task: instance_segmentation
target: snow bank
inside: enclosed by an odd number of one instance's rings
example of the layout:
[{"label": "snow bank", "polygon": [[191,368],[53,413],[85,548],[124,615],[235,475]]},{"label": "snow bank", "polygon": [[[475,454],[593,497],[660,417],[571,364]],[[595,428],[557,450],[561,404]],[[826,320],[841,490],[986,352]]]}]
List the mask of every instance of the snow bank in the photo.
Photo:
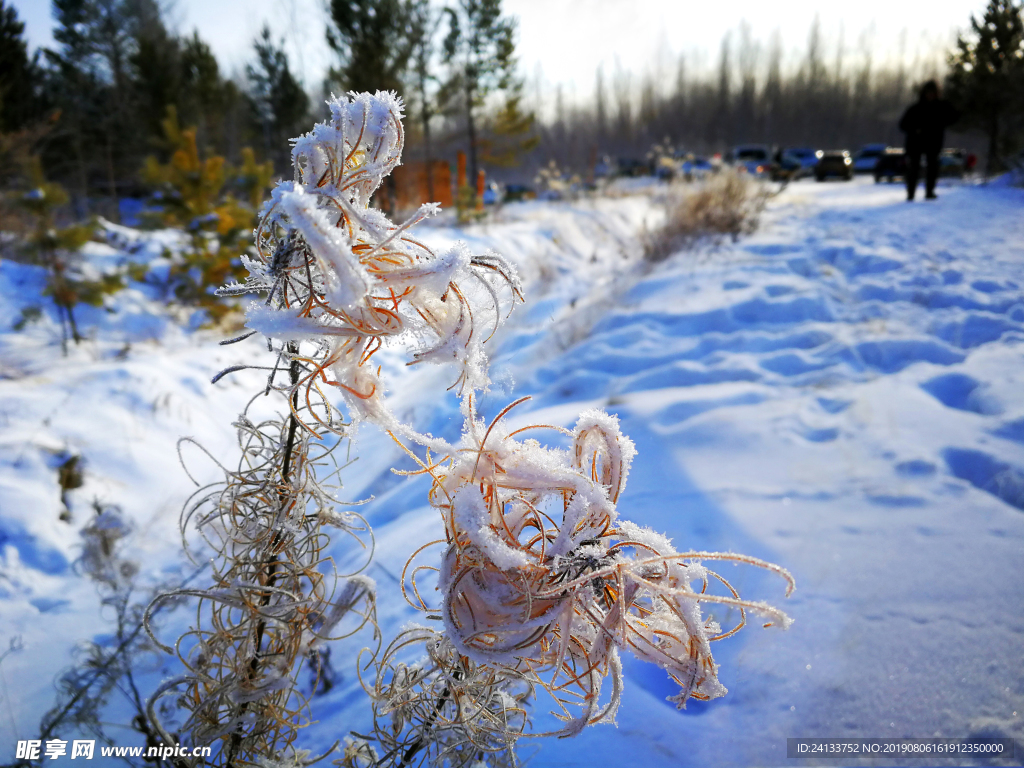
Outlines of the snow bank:
[{"label": "snow bank", "polygon": [[[661,532],[677,547],[745,552],[790,567],[801,588],[784,606],[796,621],[787,635],[749,632],[719,643],[716,655],[728,696],[678,712],[668,698],[678,690],[663,671],[622,657],[626,681],[618,726],[590,728],[574,740],[544,741],[531,762],[537,766],[782,764],[788,736],[1024,736],[1024,622],[1024,490],[1024,215],[1024,194],[1013,188],[941,187],[938,202],[906,205],[899,187],[796,183],[769,207],[761,233],[711,252],[679,255],[646,273],[635,234],[660,214],[645,197],[566,204],[510,204],[498,221],[464,229],[435,224],[421,235],[436,253],[463,239],[473,253],[494,249],[515,260],[528,301],[491,342],[493,393],[478,404],[483,415],[507,403],[508,383],[534,399],[509,416],[509,429],[540,422],[569,428],[587,407],[607,409],[636,444],[638,456],[618,504],[622,516]],[[28,736],[52,700],[52,680],[78,639],[109,633],[94,590],[72,570],[94,496],[123,508],[145,577],[153,581],[180,569],[177,515],[190,487],[173,450],[178,435],[193,434],[219,458],[229,455],[224,417],[236,413],[239,393],[258,387],[259,371],[208,385],[217,369],[264,357],[253,341],[222,349],[208,335],[184,333],[145,288],[133,285],[111,312],[98,310],[82,323],[97,328],[96,339],[63,361],[49,315],[17,334],[8,330],[40,290],[32,269],[0,263],[1,380],[0,517],[4,581],[0,610],[6,632],[23,636],[26,648],[3,661],[15,721],[0,716],[5,743]],[[363,508],[379,539],[371,576],[380,583],[382,630],[391,636],[416,614],[396,597],[402,565],[418,544],[444,535],[436,510],[409,502],[425,498],[426,481],[390,474],[403,460],[389,438],[364,432],[355,447],[360,460],[342,476],[349,500],[375,499]],[[454,398],[422,400],[411,394],[450,385],[443,369],[412,367],[385,349],[381,358],[393,411],[422,430],[456,441],[461,421]],[[348,662],[359,647],[340,643],[332,655],[342,680],[316,703],[320,725],[301,736],[313,751],[369,721],[365,699]],[[53,457],[65,451],[84,456],[85,486],[68,494],[73,522],[64,524]],[[721,572],[745,596],[776,596],[756,571],[728,568]],[[736,612],[722,605],[714,617],[723,627],[735,624]],[[201,478],[207,458],[188,454],[190,466]],[[341,546],[333,554],[340,563],[355,554]],[[115,247],[104,259],[136,258]],[[425,577],[419,590],[432,597],[434,583]]]}]

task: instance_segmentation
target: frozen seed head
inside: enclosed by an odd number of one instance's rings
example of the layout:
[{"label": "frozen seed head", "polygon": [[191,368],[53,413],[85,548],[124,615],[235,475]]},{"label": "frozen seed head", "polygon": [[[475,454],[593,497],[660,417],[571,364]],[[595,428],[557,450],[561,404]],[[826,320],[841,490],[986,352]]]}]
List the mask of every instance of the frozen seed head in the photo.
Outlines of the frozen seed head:
[{"label": "frozen seed head", "polygon": [[[663,667],[681,688],[672,699],[682,708],[690,698],[706,700],[725,695],[709,645],[733,634],[744,626],[749,612],[767,617],[767,625],[788,626],[789,618],[775,607],[741,598],[729,582],[703,565],[708,561],[732,561],[770,570],[782,576],[792,590],[792,579],[784,569],[756,559],[733,554],[677,551],[665,537],[618,517],[616,507],[636,451],[631,441],[621,433],[617,419],[598,411],[586,411],[570,433],[570,450],[544,448],[535,440],[516,439],[531,427],[509,430],[503,419],[512,405],[487,425],[470,413],[462,444],[448,456],[427,455],[418,472],[432,476],[431,501],[442,514],[446,531],[440,567],[408,564],[410,602],[422,610],[438,610],[453,650],[481,669],[504,671],[549,694],[564,725],[552,735],[573,736],[588,724],[613,721],[622,688],[620,650]],[[436,570],[442,605],[429,608],[416,581],[428,570]],[[707,603],[733,609],[739,614],[734,626],[725,630],[701,612]],[[602,696],[602,684],[610,677],[610,694]]]},{"label": "frozen seed head", "polygon": [[[400,427],[384,405],[382,376],[372,357],[388,339],[401,339],[410,350],[413,361],[456,365],[459,392],[487,388],[487,367],[482,346],[522,295],[515,268],[497,254],[472,255],[462,242],[439,254],[413,237],[410,228],[439,210],[434,202],[422,206],[400,225],[369,205],[374,192],[400,160],[404,142],[401,101],[392,93],[378,92],[331,99],[331,119],[293,142],[294,180],[278,184],[265,207],[255,233],[258,258],[245,261],[250,274],[244,286],[225,286],[224,293],[247,291],[266,295],[264,300],[252,302],[247,310],[247,326],[279,342],[303,343],[303,370],[298,387],[317,415],[325,411],[326,391],[340,393],[353,419],[373,421],[390,430]],[[324,419],[315,419],[309,429],[330,428]]]}]

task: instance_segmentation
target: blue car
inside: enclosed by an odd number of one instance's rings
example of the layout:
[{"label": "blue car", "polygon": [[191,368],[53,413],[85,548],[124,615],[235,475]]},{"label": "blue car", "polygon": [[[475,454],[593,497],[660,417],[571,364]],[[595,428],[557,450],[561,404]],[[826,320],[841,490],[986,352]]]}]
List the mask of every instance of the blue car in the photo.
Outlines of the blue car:
[{"label": "blue car", "polygon": [[866,144],[858,150],[852,157],[854,172],[860,174],[874,173],[876,165],[881,157],[886,153],[887,145],[883,143]]},{"label": "blue car", "polygon": [[812,175],[818,160],[817,152],[814,148],[808,147],[792,147],[785,149],[783,155],[799,161],[801,168],[794,178],[799,178]]},{"label": "blue car", "polygon": [[734,167],[743,169],[755,176],[762,176],[767,175],[771,172],[772,160],[772,153],[770,147],[763,145],[740,145],[735,147],[728,153],[726,161]]}]

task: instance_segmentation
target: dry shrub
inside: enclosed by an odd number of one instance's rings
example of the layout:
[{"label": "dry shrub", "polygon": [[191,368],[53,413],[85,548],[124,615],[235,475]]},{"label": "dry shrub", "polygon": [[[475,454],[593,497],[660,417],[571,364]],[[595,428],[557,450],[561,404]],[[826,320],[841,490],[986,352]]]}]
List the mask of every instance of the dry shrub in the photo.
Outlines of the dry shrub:
[{"label": "dry shrub", "polygon": [[756,230],[760,216],[770,195],[766,187],[746,174],[728,170],[717,174],[698,186],[688,186],[673,194],[667,202],[665,222],[661,227],[648,235],[645,241],[645,257],[652,262],[662,261],[673,253],[693,246],[702,241],[719,242],[728,235],[734,242],[741,234],[749,234]]}]

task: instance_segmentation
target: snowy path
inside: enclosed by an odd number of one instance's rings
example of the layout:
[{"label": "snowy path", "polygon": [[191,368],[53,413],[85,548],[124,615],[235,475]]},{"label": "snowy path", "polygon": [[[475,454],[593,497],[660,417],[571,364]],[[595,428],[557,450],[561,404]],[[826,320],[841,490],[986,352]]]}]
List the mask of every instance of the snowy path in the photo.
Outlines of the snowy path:
[{"label": "snowy path", "polygon": [[[639,468],[619,506],[627,516],[671,533],[678,546],[743,551],[790,567],[800,586],[787,606],[797,622],[787,635],[753,630],[717,652],[730,696],[680,715],[653,704],[669,692],[656,671],[627,668],[652,703],[625,707],[620,732],[593,735],[616,750],[649,742],[668,750],[662,761],[684,764],[784,763],[786,736],[1023,736],[1024,692],[1024,460],[1024,195],[976,189],[947,190],[936,206],[907,206],[897,188],[796,185],[778,203],[761,235],[696,264],[683,257],[636,286],[585,342],[532,379],[544,404],[574,392],[607,403],[639,445]],[[575,747],[558,749],[571,766]]]},{"label": "snowy path", "polygon": [[[680,255],[638,280],[582,341],[566,349],[550,331],[573,319],[573,280],[556,281],[534,309],[529,303],[494,356],[496,369],[511,371],[515,395],[532,394],[518,421],[571,425],[580,409],[597,405],[619,415],[640,453],[619,506],[622,515],[668,533],[680,548],[740,551],[786,565],[798,579],[798,592],[783,605],[797,621],[788,633],[750,629],[715,646],[729,696],[679,713],[663,699],[675,691],[662,671],[626,661],[627,689],[617,728],[594,727],[572,742],[544,742],[532,764],[570,766],[612,765],[594,756],[627,755],[637,765],[784,764],[786,736],[1021,736],[1024,702],[1024,395],[1024,193],[1008,189],[947,188],[938,204],[907,206],[899,188],[858,185],[795,185],[773,204],[761,234],[700,257]],[[423,495],[407,485],[376,503],[384,566],[398,574],[411,542],[437,530],[430,509],[396,516]],[[740,568],[724,573],[745,595],[780,601],[780,585]],[[452,411],[446,408],[427,425],[442,430]],[[507,396],[489,400],[494,412]]]},{"label": "snowy path", "polygon": [[[799,590],[784,602],[780,583],[742,568],[722,572],[745,596],[777,602],[797,620],[788,633],[751,627],[714,648],[728,696],[678,712],[665,699],[674,689],[662,671],[626,660],[626,691],[617,727],[592,727],[576,740],[539,743],[533,766],[784,764],[786,736],[1024,736],[1024,396],[1024,192],[1009,189],[945,188],[936,204],[904,204],[899,188],[857,184],[796,184],[773,202],[759,234],[706,254],[677,256],[645,273],[631,232],[655,214],[641,198],[589,206],[513,206],[506,222],[460,231],[434,227],[425,237],[435,243],[466,236],[475,252],[491,246],[521,264],[528,294],[491,351],[497,388],[482,404],[490,415],[516,396],[533,395],[515,419],[570,425],[584,407],[599,406],[618,414],[640,452],[619,506],[623,516],[667,533],[678,548],[733,550],[775,561],[793,571]],[[258,346],[225,351],[195,339],[135,348],[127,362],[105,355],[74,361],[59,375],[41,370],[21,345],[18,364],[30,374],[0,383],[5,422],[0,455],[0,505],[5,573],[16,576],[0,603],[4,630],[24,633],[27,650],[4,661],[7,684],[17,692],[17,728],[28,731],[50,700],[50,682],[75,640],[103,630],[93,590],[70,572],[78,527],[57,522],[56,483],[46,457],[63,446],[81,451],[91,463],[86,487],[73,493],[77,522],[85,519],[92,493],[122,504],[142,531],[151,570],[176,566],[175,522],[188,486],[172,465],[175,436],[192,433],[222,452],[231,444],[228,424],[250,382],[210,388],[209,374]],[[402,603],[394,580],[411,551],[438,532],[436,513],[426,506],[423,480],[400,480],[388,470],[402,459],[387,438],[364,428],[356,447],[361,460],[344,480],[350,497],[376,496],[366,510],[379,539],[371,575],[378,580],[385,637],[416,616]],[[420,427],[452,436],[459,427],[454,399],[436,396],[448,383],[443,370],[408,368],[386,357],[395,409]],[[314,747],[366,726],[367,706],[341,645],[332,656],[345,680],[317,702],[319,725],[304,732]],[[29,562],[34,553],[53,551],[55,559]]]}]

